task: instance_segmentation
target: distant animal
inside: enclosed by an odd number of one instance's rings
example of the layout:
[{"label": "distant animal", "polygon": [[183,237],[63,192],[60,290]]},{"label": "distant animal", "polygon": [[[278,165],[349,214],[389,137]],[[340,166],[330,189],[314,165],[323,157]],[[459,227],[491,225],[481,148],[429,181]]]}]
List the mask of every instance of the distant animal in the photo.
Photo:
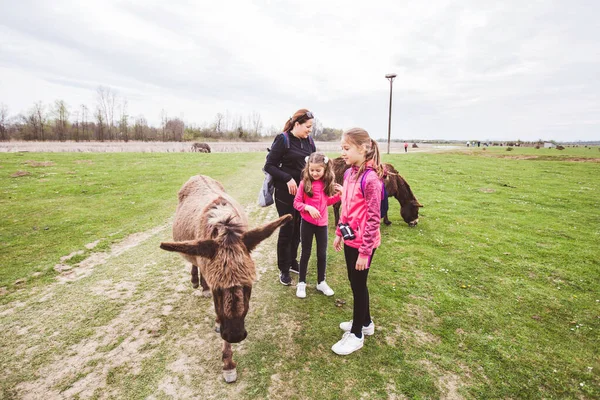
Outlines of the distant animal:
[{"label": "distant animal", "polygon": [[[386,190],[388,197],[395,197],[400,204],[400,212],[402,219],[411,227],[418,225],[418,218],[419,208],[423,207],[415,197],[409,185],[406,181],[390,163],[383,163],[386,174],[384,181]],[[339,157],[333,160],[333,164],[336,182],[342,184],[345,170],[349,168],[341,157]],[[339,215],[340,201],[334,205],[335,224],[338,225]],[[387,213],[382,216],[385,225],[391,225]]]},{"label": "distant animal", "polygon": [[209,145],[206,143],[196,142],[194,143],[193,143],[191,147],[191,151],[194,152],[211,153],[211,149]]},{"label": "distant animal", "polygon": [[258,228],[249,231],[247,217],[243,208],[225,192],[221,184],[208,176],[197,175],[190,178],[178,192],[179,201],[173,226],[173,242],[163,242],[159,245],[164,250],[178,252],[192,264],[191,273],[191,281],[194,288],[198,287],[200,283],[206,296],[212,294],[216,316],[215,328],[224,341],[222,353],[223,365],[223,378],[229,383],[237,380],[236,365],[233,361],[231,343],[239,343],[247,337],[244,321],[248,310],[252,287],[256,274],[255,265],[249,253],[262,241],[267,238],[279,227],[293,218],[290,214],[281,217]]}]

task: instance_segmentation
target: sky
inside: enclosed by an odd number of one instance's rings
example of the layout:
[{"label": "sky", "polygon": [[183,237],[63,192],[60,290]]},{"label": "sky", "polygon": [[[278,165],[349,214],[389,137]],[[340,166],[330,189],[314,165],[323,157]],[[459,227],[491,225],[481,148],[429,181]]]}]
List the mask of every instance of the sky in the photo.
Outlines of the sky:
[{"label": "sky", "polygon": [[278,130],[297,109],[309,108],[323,126],[341,129],[363,127],[375,138],[387,138],[390,86],[385,74],[397,73],[392,88],[391,139],[588,141],[600,139],[600,3],[596,0],[465,0],[461,1],[435,0],[424,2],[399,0],[343,1],[320,1],[89,0],[0,0],[0,100],[12,116],[27,112],[37,101],[49,105],[63,99],[74,113],[84,103],[91,109],[97,108],[97,87],[109,87],[127,106],[128,115],[144,115],[150,124],[158,126],[162,110],[190,125],[205,126],[214,122],[218,112],[231,118],[259,116],[265,128]]}]

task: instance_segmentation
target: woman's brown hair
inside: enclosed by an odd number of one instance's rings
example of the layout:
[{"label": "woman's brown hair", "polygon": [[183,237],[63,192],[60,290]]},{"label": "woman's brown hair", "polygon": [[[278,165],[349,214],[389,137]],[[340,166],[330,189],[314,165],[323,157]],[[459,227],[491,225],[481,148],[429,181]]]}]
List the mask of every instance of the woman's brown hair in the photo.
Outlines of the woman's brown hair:
[{"label": "woman's brown hair", "polygon": [[384,169],[381,162],[381,158],[377,142],[370,137],[367,131],[361,128],[352,128],[343,133],[344,140],[353,145],[366,150],[365,156],[365,160],[359,168],[358,175],[362,174],[366,167],[366,162],[373,159],[373,168],[381,179],[384,175]]},{"label": "woman's brown hair", "polygon": [[324,174],[321,180],[324,185],[324,191],[327,196],[333,196],[335,193],[335,176],[333,170],[333,161],[328,159],[329,158],[320,152],[313,152],[308,158],[302,173],[302,177],[304,184],[304,193],[311,197],[313,196],[312,185],[313,180],[309,170],[311,164],[320,164],[324,166]]},{"label": "woman's brown hair", "polygon": [[285,126],[284,124],[283,132],[291,132],[291,131],[297,121],[300,125],[311,119],[314,119],[314,115],[310,111],[306,109],[301,109],[296,111],[292,117],[286,121]]}]

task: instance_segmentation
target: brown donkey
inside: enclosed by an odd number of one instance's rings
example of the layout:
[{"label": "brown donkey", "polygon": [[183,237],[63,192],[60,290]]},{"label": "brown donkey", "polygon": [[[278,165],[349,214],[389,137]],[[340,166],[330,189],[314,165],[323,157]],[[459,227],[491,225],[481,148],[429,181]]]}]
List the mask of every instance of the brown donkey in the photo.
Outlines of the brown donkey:
[{"label": "brown donkey", "polygon": [[[419,208],[423,207],[416,198],[407,182],[391,164],[385,163],[383,165],[386,172],[384,181],[388,197],[395,197],[400,204],[400,212],[403,219],[409,227],[413,227],[417,225],[419,216]],[[349,168],[341,157],[339,157],[333,160],[333,165],[336,182],[343,185],[344,172]],[[339,218],[339,210],[341,201],[333,205],[334,209],[335,223],[337,225]],[[387,214],[381,216],[386,225],[391,225]]]},{"label": "brown donkey", "polygon": [[280,226],[292,219],[292,215],[287,215],[256,229],[248,230],[248,221],[243,209],[233,198],[226,194],[221,184],[210,177],[199,175],[191,178],[186,182],[178,193],[179,199],[173,227],[174,242],[164,242],[159,246],[164,250],[178,252],[187,260],[192,263],[191,280],[194,287],[198,287],[201,282],[205,294],[209,296],[211,290],[217,316],[216,321],[216,328],[223,340],[223,376],[226,382],[233,382],[237,379],[236,366],[232,359],[231,343],[239,343],[248,336],[243,322],[248,311],[252,286],[256,276],[255,265],[249,254],[261,241],[267,238]]}]

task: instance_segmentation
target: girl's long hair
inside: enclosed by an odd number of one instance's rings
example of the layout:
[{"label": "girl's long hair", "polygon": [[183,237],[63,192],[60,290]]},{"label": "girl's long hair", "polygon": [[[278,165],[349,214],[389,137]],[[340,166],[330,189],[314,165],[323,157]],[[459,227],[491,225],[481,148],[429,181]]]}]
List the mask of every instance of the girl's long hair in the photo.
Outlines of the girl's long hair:
[{"label": "girl's long hair", "polygon": [[384,169],[381,160],[379,149],[377,142],[370,137],[367,131],[361,128],[352,128],[343,133],[344,140],[357,147],[366,149],[365,160],[359,167],[358,176],[360,176],[365,170],[367,161],[373,160],[373,168],[382,180],[384,176]]},{"label": "girl's long hair", "polygon": [[296,122],[302,124],[309,120],[314,118],[313,114],[307,109],[300,109],[294,113],[293,116],[288,119],[284,125],[283,132],[287,132],[290,133]]},{"label": "girl's long hair", "polygon": [[335,176],[333,170],[333,161],[329,159],[321,152],[315,152],[309,155],[308,159],[302,173],[302,177],[304,185],[304,193],[311,197],[313,196],[312,183],[314,181],[310,174],[309,169],[311,164],[320,164],[324,166],[324,174],[321,180],[324,185],[324,191],[327,196],[333,196],[335,193]]}]

